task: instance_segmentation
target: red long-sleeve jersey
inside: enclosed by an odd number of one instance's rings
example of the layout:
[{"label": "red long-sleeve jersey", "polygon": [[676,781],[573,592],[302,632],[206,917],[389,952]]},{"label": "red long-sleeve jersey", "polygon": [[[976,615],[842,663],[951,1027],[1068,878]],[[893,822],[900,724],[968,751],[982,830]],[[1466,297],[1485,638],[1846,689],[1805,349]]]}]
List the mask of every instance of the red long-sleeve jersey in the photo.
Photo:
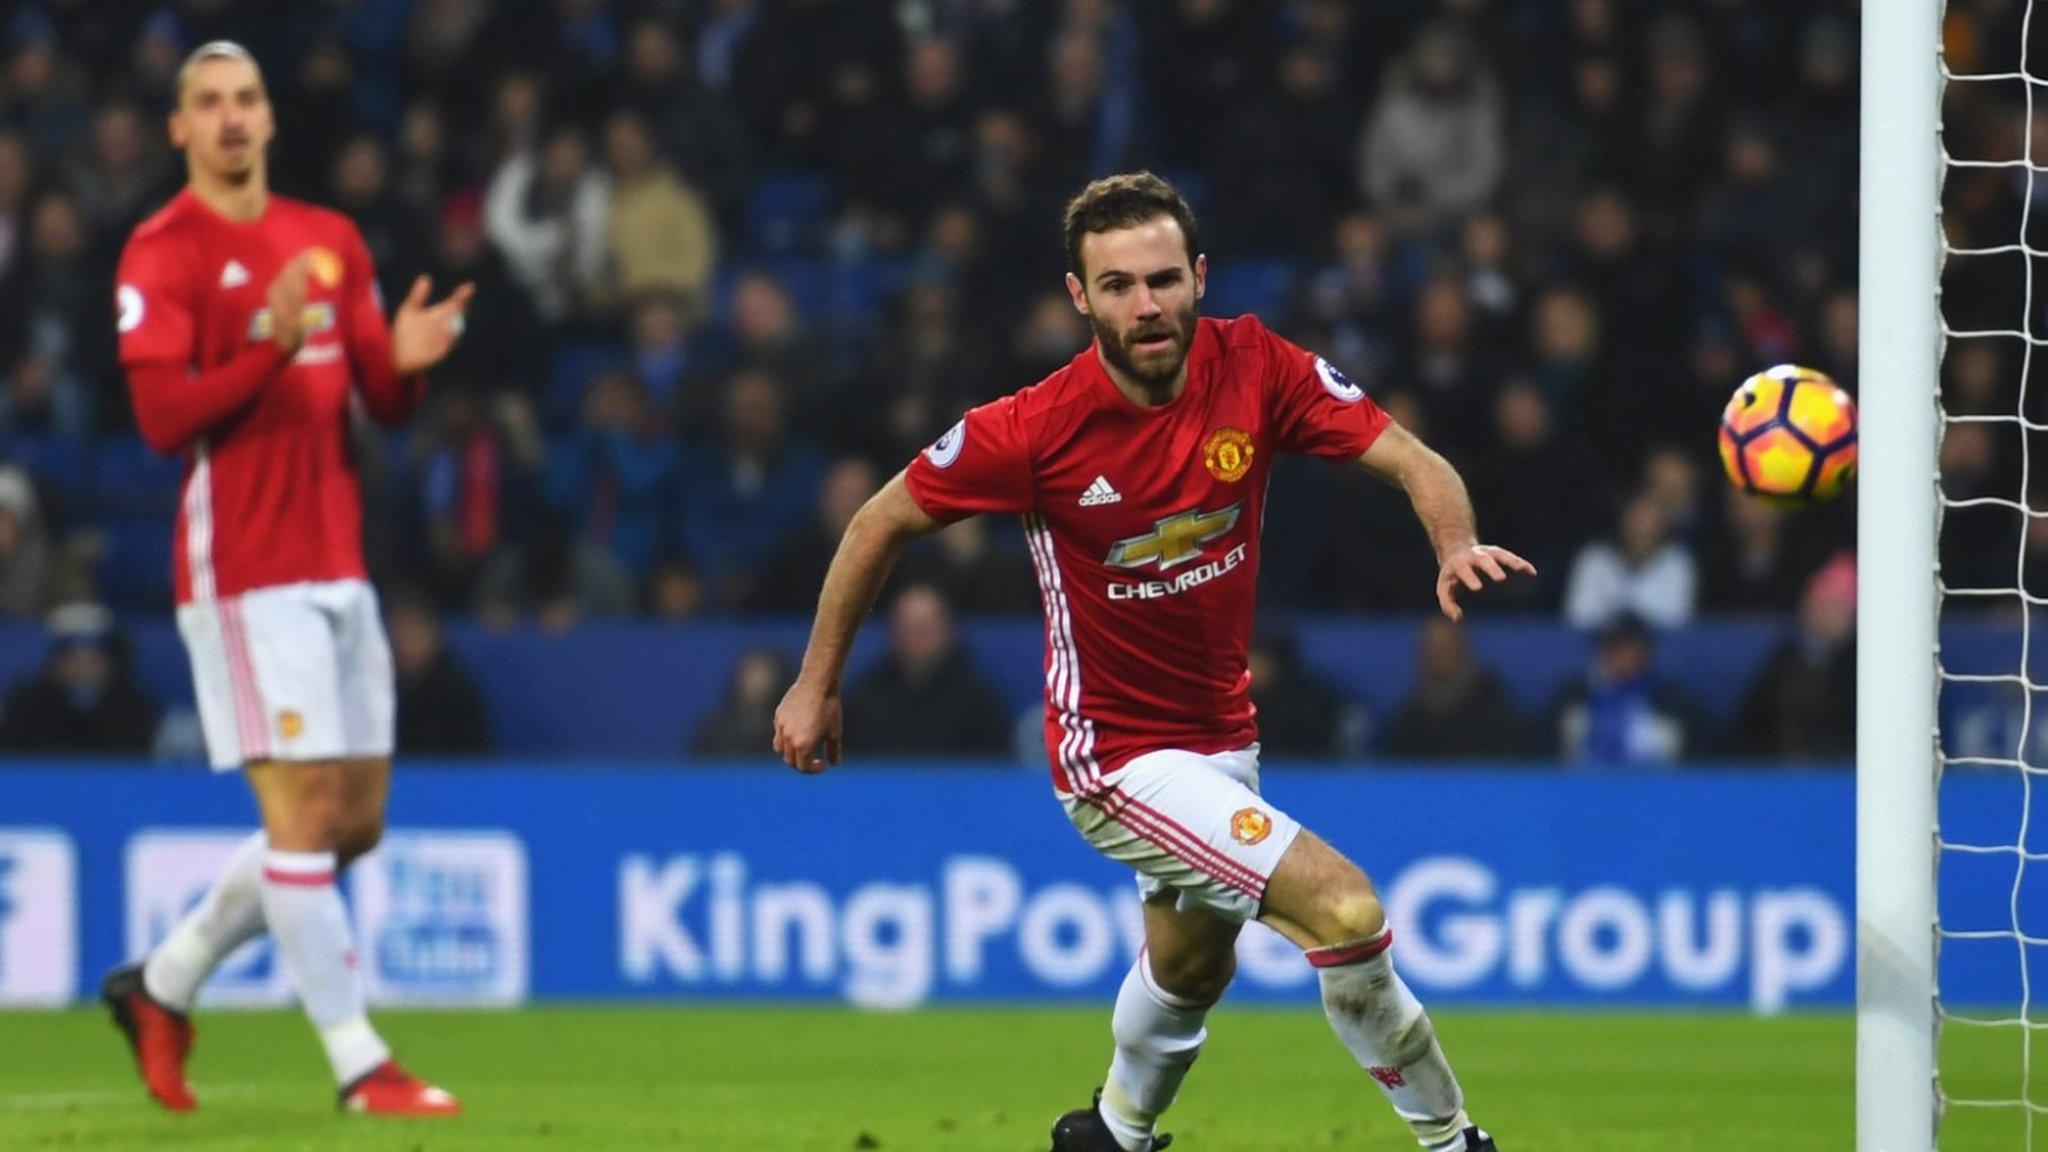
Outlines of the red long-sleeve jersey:
[{"label": "red long-sleeve jersey", "polygon": [[1240,748],[1256,739],[1248,662],[1265,497],[1274,456],[1289,451],[1336,461],[1355,461],[1390,424],[1389,416],[1336,369],[1245,316],[1230,321],[1202,318],[1190,347],[1186,389],[1167,405],[1141,408],[1117,390],[1092,346],[1039,384],[975,409],[906,469],[909,496],[933,519],[947,523],[975,513],[1022,513],[1046,611],[1046,740],[1056,789],[1077,795],[1099,791],[1106,776],[1136,755],[1169,747],[1207,754]]},{"label": "red long-sleeve jersey", "polygon": [[[424,378],[398,376],[369,254],[354,224],[340,213],[272,194],[260,219],[237,223],[217,214],[188,189],[135,229],[121,257],[115,302],[122,360],[142,436],[161,453],[184,453],[187,465],[172,558],[177,602],[204,601],[280,584],[363,577],[360,491],[349,436],[350,397],[357,392],[371,418],[391,425],[408,418],[423,396]],[[267,289],[285,265],[302,251],[310,256],[304,345],[289,361],[273,340]]]}]

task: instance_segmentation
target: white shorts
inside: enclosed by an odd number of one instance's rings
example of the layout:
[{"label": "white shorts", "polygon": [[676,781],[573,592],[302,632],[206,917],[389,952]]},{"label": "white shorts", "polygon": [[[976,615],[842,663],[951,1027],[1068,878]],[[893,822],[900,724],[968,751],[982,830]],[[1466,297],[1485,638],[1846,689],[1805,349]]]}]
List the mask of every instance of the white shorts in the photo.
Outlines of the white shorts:
[{"label": "white shorts", "polygon": [[1149,902],[1169,889],[1177,890],[1177,905],[1183,912],[1201,908],[1237,924],[1257,917],[1270,875],[1301,830],[1298,822],[1263,800],[1258,793],[1258,744],[1243,749],[1207,755],[1181,750],[1162,750],[1137,756],[1106,778],[1103,790],[1086,796],[1060,795],[1071,821],[1098,852],[1136,868],[1141,896]]},{"label": "white shorts", "polygon": [[192,663],[197,702],[210,762],[216,770],[237,769],[252,761],[389,757],[394,746],[394,668],[374,591],[367,581],[353,579],[263,587],[234,597],[179,605],[176,619]]}]

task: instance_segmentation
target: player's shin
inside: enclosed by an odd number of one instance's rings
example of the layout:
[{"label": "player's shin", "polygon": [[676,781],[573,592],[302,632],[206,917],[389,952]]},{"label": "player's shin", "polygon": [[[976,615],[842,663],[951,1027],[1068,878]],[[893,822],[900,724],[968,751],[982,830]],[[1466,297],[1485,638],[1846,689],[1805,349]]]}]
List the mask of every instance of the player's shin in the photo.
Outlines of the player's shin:
[{"label": "player's shin", "polygon": [[263,833],[257,832],[238,846],[208,892],[152,951],[144,964],[143,979],[148,995],[158,1003],[181,1013],[190,1013],[197,991],[207,977],[233,950],[263,932],[262,873],[267,844]]},{"label": "player's shin", "polygon": [[1170,1106],[1206,1038],[1205,1017],[1211,1005],[1175,995],[1158,985],[1150,969],[1149,957],[1142,952],[1122,983],[1112,1018],[1116,1047],[1099,1106],[1103,1119],[1124,1149],[1140,1152],[1151,1147],[1154,1128],[1160,1115]]},{"label": "player's shin", "polygon": [[1464,1113],[1462,1092],[1422,1006],[1391,966],[1391,931],[1384,930],[1372,940],[1311,950],[1306,955],[1317,970],[1325,1011],[1337,1036],[1380,1085],[1397,1114],[1410,1125],[1421,1145],[1432,1152],[1461,1152],[1465,1144],[1461,1133],[1472,1124]]},{"label": "player's shin", "polygon": [[391,1053],[368,1022],[363,987],[356,968],[351,929],[345,908],[335,884],[337,860],[333,852],[286,852],[271,850],[265,857],[262,890],[264,916],[307,1014],[318,1031],[338,1082],[346,1085],[380,1065]]}]

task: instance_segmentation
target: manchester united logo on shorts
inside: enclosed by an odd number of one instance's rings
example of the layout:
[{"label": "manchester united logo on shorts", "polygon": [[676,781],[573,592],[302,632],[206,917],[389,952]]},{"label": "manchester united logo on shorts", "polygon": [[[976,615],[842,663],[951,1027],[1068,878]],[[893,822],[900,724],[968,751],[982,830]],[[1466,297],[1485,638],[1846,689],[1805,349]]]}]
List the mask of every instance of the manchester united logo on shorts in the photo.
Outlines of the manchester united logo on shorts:
[{"label": "manchester united logo on shorts", "polygon": [[300,712],[288,709],[278,712],[276,719],[276,725],[281,739],[288,741],[297,739],[304,732],[304,718]]},{"label": "manchester united logo on shorts", "polygon": [[1206,468],[1218,480],[1231,483],[1241,480],[1248,471],[1254,454],[1254,446],[1248,433],[1233,427],[1223,427],[1210,434],[1202,446],[1203,460]]},{"label": "manchester united logo on shorts", "polygon": [[1230,833],[1233,839],[1242,845],[1251,846],[1261,843],[1270,835],[1273,827],[1272,818],[1257,808],[1247,807],[1234,813],[1230,822]]}]

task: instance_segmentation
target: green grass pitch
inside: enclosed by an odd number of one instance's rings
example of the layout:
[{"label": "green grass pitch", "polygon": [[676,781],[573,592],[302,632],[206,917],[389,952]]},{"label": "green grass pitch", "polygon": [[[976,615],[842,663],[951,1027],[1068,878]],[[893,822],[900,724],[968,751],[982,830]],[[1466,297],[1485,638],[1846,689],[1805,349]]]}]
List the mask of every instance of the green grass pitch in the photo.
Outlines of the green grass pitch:
[{"label": "green grass pitch", "polygon": [[[206,1013],[192,1070],[203,1108],[193,1116],[164,1116],[145,1100],[119,1039],[98,1012],[0,1013],[0,1149],[421,1152],[666,1149],[694,1152],[1028,1152],[1042,1150],[1054,1115],[1085,1101],[1107,1061],[1107,1004],[1099,1008],[933,1010],[892,1016],[828,1008],[545,1007],[513,1012],[382,1012],[379,1021],[408,1064],[460,1094],[469,1112],[455,1121],[392,1121],[339,1116],[310,1027],[294,1013]],[[1494,1129],[1507,1152],[1845,1152],[1852,1147],[1853,1028],[1848,1017],[1444,1012],[1437,1023],[1479,1121]],[[1414,1144],[1314,1011],[1225,1007],[1211,1018],[1211,1040],[1165,1126],[1188,1152],[1415,1148]],[[2020,1092],[2020,1033],[1958,1036],[1944,1046],[1945,1075],[1956,1093],[2012,1097]],[[1944,1129],[1943,1152],[2031,1152],[2017,1110],[1953,1114]],[[2048,1151],[2048,1119],[2034,1141]]]}]

